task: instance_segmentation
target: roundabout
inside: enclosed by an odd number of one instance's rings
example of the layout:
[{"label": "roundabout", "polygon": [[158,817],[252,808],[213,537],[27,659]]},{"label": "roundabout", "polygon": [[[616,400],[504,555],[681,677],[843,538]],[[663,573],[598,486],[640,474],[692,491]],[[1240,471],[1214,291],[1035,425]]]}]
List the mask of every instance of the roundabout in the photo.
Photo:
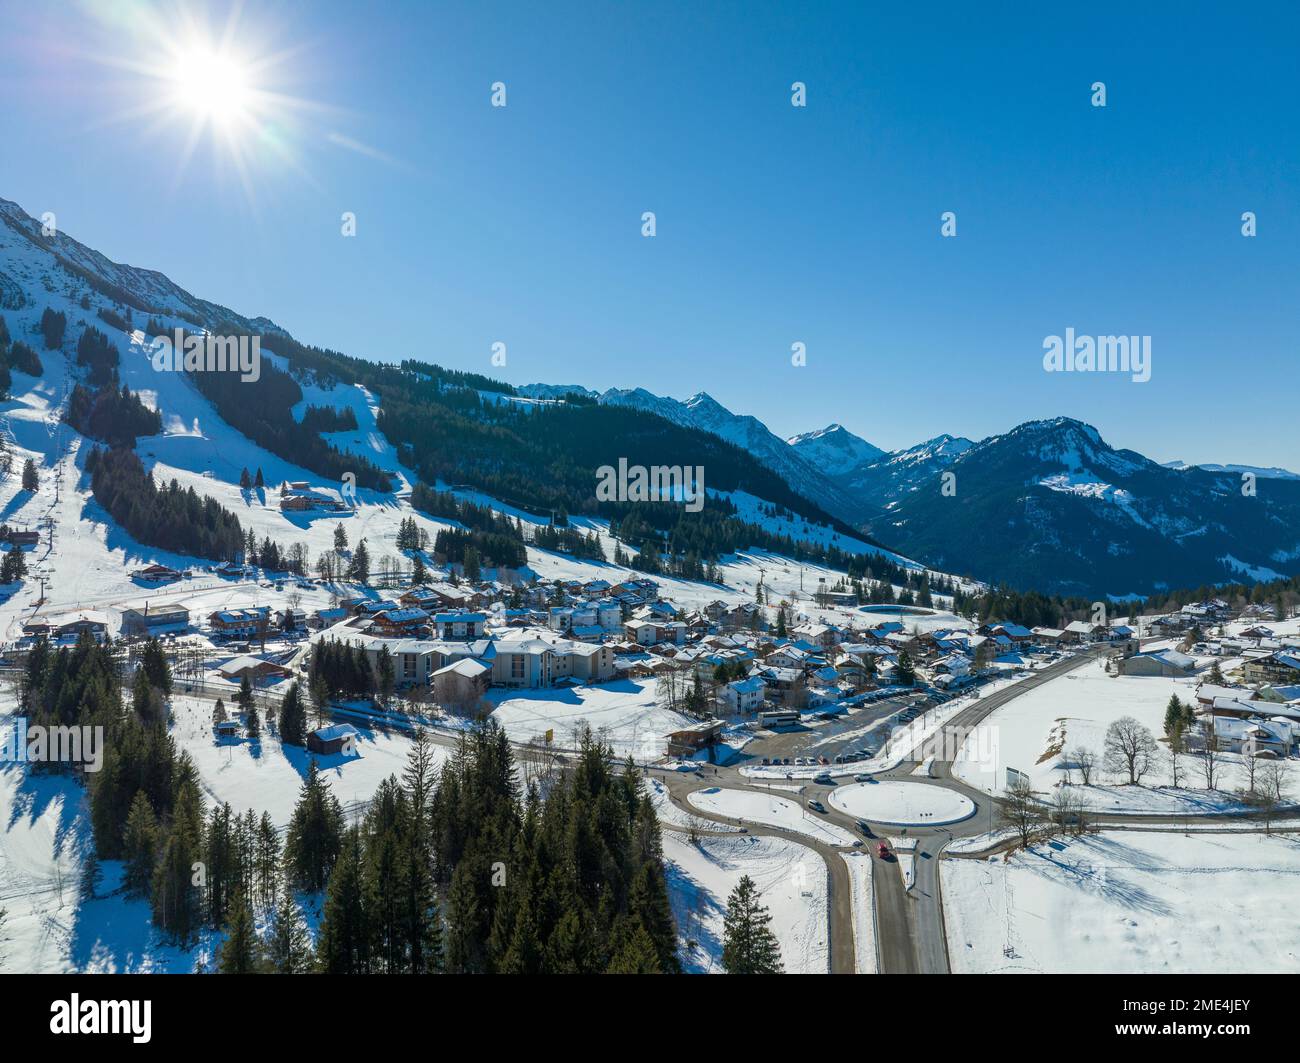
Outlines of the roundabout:
[{"label": "roundabout", "polygon": [[830,805],[841,812],[869,822],[899,826],[934,826],[958,822],[969,818],[975,811],[974,801],[962,794],[940,786],[884,778],[880,781],[859,783],[839,787],[831,791],[828,798]]}]

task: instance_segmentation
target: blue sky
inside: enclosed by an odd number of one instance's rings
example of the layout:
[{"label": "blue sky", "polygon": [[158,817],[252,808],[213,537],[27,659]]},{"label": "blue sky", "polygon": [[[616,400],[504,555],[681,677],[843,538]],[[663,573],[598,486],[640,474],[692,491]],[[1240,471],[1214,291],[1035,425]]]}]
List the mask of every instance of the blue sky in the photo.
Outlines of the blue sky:
[{"label": "blue sky", "polygon": [[[230,5],[0,2],[0,193],[117,260],[159,269],[200,296],[274,319],[303,340],[381,360],[417,357],[488,373],[492,343],[507,343],[505,379],[645,388],[683,398],[701,389],[785,435],[838,421],[883,448],[902,447],[944,431],[980,438],[1031,418],[1069,415],[1094,423],[1109,441],[1163,459],[1300,465],[1295,364],[1300,196],[1295,14],[1286,7],[1093,5],[1067,13],[1036,4],[870,11],[866,5],[365,3],[245,4],[230,38],[265,103],[230,135],[247,168],[241,182],[227,144],[205,127],[186,156],[193,114],[146,110],[169,89],[157,77],[190,15],[220,38]],[[1043,338],[1065,332],[1152,336],[1152,379],[1043,372]],[[940,214],[957,213],[957,238],[940,237]],[[793,81],[807,83],[807,108],[789,105]],[[340,236],[341,212],[356,212],[357,237]],[[1240,215],[1256,212],[1259,236],[1242,237]],[[492,82],[506,83],[508,106],[490,107]],[[1107,84],[1107,107],[1090,106],[1092,82]],[[790,344],[807,344],[808,365],[790,366]],[[657,213],[657,236],[639,234],[645,210]]]}]

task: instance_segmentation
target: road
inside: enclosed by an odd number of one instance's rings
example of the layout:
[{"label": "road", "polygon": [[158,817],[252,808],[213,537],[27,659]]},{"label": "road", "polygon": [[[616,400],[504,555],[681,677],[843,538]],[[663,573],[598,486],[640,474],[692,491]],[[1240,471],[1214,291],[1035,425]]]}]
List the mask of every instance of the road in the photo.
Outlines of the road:
[{"label": "road", "polygon": [[[828,809],[821,817],[869,841],[873,854],[873,890],[877,921],[875,963],[856,962],[846,871],[841,853],[849,849],[827,845],[801,835],[750,822],[742,823],[751,835],[784,837],[816,850],[827,864],[831,886],[831,970],[836,973],[875,968],[882,973],[946,973],[950,971],[942,904],[940,865],[942,859],[984,857],[1011,843],[997,844],[985,852],[948,858],[943,851],[953,839],[985,834],[997,827],[997,801],[952,776],[953,757],[961,742],[931,742],[926,738],[890,770],[872,773],[875,779],[906,778],[909,783],[940,787],[961,793],[975,805],[975,812],[963,821],[944,826],[904,828],[870,821],[863,832],[857,819],[834,808],[827,799],[832,787],[805,780],[802,791],[784,795],[803,804],[816,798]],[[1101,645],[1055,662],[1026,678],[970,702],[943,724],[940,734],[964,734],[1012,700],[1114,651]],[[804,729],[755,738],[746,747],[743,760],[749,764],[762,757],[792,756],[801,750],[816,749],[818,755],[834,756],[833,748],[860,745],[865,726],[892,713],[867,711],[831,727],[832,732],[851,732],[851,738]],[[738,822],[708,813],[688,803],[692,791],[716,786],[770,792],[762,783],[743,775],[736,764],[696,773],[663,773],[672,801],[698,818]],[[1216,816],[1094,815],[1091,820],[1096,827],[1179,826],[1243,818],[1221,814]],[[915,841],[914,885],[906,889],[898,861],[874,855],[875,838],[904,836]],[[930,776],[911,774],[932,753]]]},{"label": "road", "polygon": [[[959,823],[929,827],[866,823],[835,808],[827,799],[833,787],[800,778],[801,792],[781,794],[801,804],[818,799],[827,809],[820,817],[861,838],[870,853],[876,921],[876,957],[856,957],[849,871],[842,855],[863,847],[835,846],[792,831],[706,812],[688,802],[691,793],[711,786],[771,793],[770,786],[739,772],[739,765],[709,766],[697,772],[681,772],[651,765],[642,767],[664,781],[671,801],[696,819],[743,827],[751,835],[781,838],[812,849],[824,860],[828,874],[829,968],[833,974],[877,970],[881,973],[946,973],[950,971],[942,904],[940,864],[942,859],[983,858],[1010,843],[994,846],[983,853],[949,857],[943,852],[953,839],[985,834],[997,827],[997,801],[951,775],[954,755],[960,748],[960,741],[921,739],[893,768],[871,773],[874,779],[905,779],[912,784],[939,787],[965,795],[974,805],[974,813]],[[756,736],[746,747],[741,761],[750,765],[762,757],[793,756],[809,749],[832,758],[838,749],[878,744],[866,730],[903,711],[918,711],[923,698],[912,694],[869,707],[817,730],[805,728]],[[938,733],[963,735],[1012,700],[1114,651],[1103,646],[1061,659],[1019,681],[971,701],[945,722]],[[1182,826],[1241,817],[1221,814],[1217,816],[1093,815],[1092,821],[1097,827]],[[882,859],[874,853],[877,839],[903,837],[914,840],[914,886],[907,888],[897,859]],[[437,743],[453,745],[460,736],[434,728],[425,728]],[[217,692],[201,684],[192,696],[214,698]],[[929,776],[911,774],[932,754]],[[664,830],[687,834],[686,829],[663,823]]]}]

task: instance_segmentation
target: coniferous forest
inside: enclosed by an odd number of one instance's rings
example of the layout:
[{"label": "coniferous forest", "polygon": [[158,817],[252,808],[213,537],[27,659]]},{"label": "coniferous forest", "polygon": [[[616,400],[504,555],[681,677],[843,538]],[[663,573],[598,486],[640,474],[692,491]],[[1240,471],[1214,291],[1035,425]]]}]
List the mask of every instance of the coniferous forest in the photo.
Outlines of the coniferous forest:
[{"label": "coniferous forest", "polygon": [[[616,763],[609,747],[586,732],[574,761],[548,783],[546,793],[520,787],[506,733],[489,721],[466,735],[439,770],[426,732],[416,731],[402,776],[388,778],[365,805],[344,810],[312,759],[289,823],[282,830],[265,814],[206,803],[194,765],[168,734],[171,671],[157,642],[145,644],[129,690],[122,688],[114,644],[84,637],[72,648],[37,641],[21,666],[20,704],[35,723],[105,728],[104,761],[96,773],[56,762],[42,769],[75,773],[88,788],[96,859],[123,861],[122,892],[149,903],[154,926],[172,943],[191,945],[204,931],[222,931],[213,966],[222,973],[668,973],[680,970],[655,811],[635,766]],[[282,707],[278,728],[299,727],[297,689]],[[318,906],[321,916],[314,944],[307,930],[302,905]]]}]

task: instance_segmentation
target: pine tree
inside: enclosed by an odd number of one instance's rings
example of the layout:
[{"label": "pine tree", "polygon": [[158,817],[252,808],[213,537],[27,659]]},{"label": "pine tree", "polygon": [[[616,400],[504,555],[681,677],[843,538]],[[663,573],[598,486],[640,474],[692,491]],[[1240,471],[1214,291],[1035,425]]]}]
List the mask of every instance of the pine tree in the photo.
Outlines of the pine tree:
[{"label": "pine tree", "polygon": [[334,530],[333,536],[334,550],[340,552],[347,550],[348,542],[346,531],[342,523],[337,523]]},{"label": "pine tree", "polygon": [[306,712],[301,693],[299,683],[296,681],[291,684],[280,706],[279,721],[278,727],[281,740],[284,744],[301,746],[305,743],[306,725]]},{"label": "pine tree", "polygon": [[911,656],[906,650],[902,650],[899,655],[895,671],[896,682],[902,686],[912,686],[916,680],[916,675]]},{"label": "pine tree", "polygon": [[1177,694],[1172,694],[1168,703],[1164,719],[1164,732],[1166,736],[1172,736],[1176,732],[1181,732],[1184,719],[1184,707]]},{"label": "pine tree", "polygon": [[344,839],[339,857],[330,875],[322,916],[318,955],[321,972],[329,974],[362,974],[370,971],[370,929],[363,899],[361,864],[361,841],[359,828],[353,827]]},{"label": "pine tree", "polygon": [[252,479],[248,469],[243,467],[240,474],[239,483],[241,490],[249,490],[252,485]]},{"label": "pine tree", "polygon": [[225,928],[226,938],[222,946],[218,963],[218,971],[223,974],[245,974],[258,973],[260,966],[260,944],[255,929],[252,915],[242,890],[237,890],[232,899],[228,918]]},{"label": "pine tree", "polygon": [[123,845],[123,886],[128,897],[143,897],[149,894],[153,880],[157,843],[157,825],[152,806],[143,791],[137,791],[126,822]]},{"label": "pine tree", "polygon": [[31,492],[35,492],[39,486],[39,477],[37,469],[33,459],[28,458],[24,464],[22,474],[22,489]]},{"label": "pine tree", "polygon": [[282,894],[274,914],[267,950],[268,962],[278,974],[302,974],[312,970],[314,963],[310,937],[305,918],[291,890],[285,889]]},{"label": "pine tree", "polygon": [[766,907],[761,905],[755,883],[747,875],[742,877],[728,899],[728,908],[724,920],[724,941],[721,964],[729,974],[778,974],[783,972],[777,940],[769,927],[771,917]]},{"label": "pine tree", "polygon": [[369,555],[365,539],[361,539],[354,550],[347,569],[347,579],[351,581],[364,584],[368,582],[370,565]]}]

